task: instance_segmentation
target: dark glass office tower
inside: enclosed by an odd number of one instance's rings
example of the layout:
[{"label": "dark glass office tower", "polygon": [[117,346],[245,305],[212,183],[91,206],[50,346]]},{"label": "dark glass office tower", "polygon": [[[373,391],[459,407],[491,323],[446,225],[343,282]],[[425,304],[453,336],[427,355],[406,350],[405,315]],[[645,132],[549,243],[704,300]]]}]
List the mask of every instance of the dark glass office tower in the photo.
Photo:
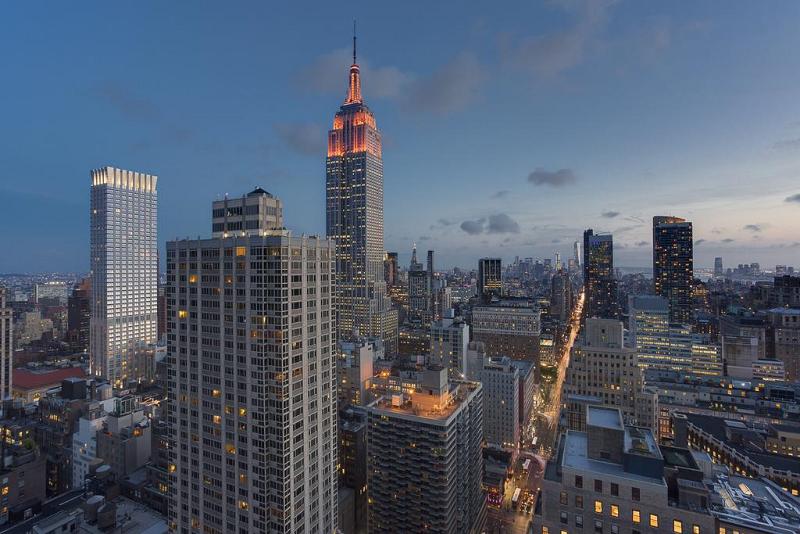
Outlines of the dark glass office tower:
[{"label": "dark glass office tower", "polygon": [[479,299],[483,302],[491,302],[493,295],[500,299],[502,292],[502,267],[500,258],[483,258],[479,260],[478,270],[477,291]]},{"label": "dark glass office tower", "polygon": [[334,117],[333,128],[329,131],[326,167],[326,190],[327,236],[336,241],[336,304],[337,330],[340,338],[349,339],[355,334],[382,337],[386,343],[388,352],[392,352],[397,336],[397,311],[393,310],[386,292],[383,269],[384,243],[383,169],[381,135],[377,128],[374,115],[362,100],[359,66],[356,62],[354,38],[353,64],[350,68],[348,93],[344,102]]},{"label": "dark glass office tower", "polygon": [[585,297],[585,317],[619,318],[616,282],[614,278],[613,253],[613,239],[611,234],[594,234],[593,229],[587,229],[584,233],[583,266]]},{"label": "dark glass office tower", "polygon": [[692,319],[693,244],[692,229],[692,223],[681,218],[668,216],[654,216],[653,221],[653,266],[654,288],[656,294],[667,299],[669,303],[670,315],[670,322],[676,323],[689,324]]}]

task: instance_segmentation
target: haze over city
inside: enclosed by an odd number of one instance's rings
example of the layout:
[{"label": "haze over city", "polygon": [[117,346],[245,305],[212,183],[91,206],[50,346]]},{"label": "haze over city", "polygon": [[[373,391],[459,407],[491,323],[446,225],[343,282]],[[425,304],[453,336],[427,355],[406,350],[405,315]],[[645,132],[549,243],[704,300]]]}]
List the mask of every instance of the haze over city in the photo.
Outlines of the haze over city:
[{"label": "haze over city", "polygon": [[800,82],[796,2],[774,2],[768,10],[754,2],[659,3],[562,1],[518,2],[494,9],[460,3],[408,4],[399,9],[380,3],[301,5],[170,3],[4,4],[0,25],[6,75],[0,91],[4,104],[0,188],[4,249],[15,253],[0,255],[0,272],[64,270],[80,272],[88,269],[88,169],[108,164],[159,175],[159,243],[207,229],[207,204],[226,193],[237,195],[259,185],[285,201],[287,224],[297,232],[324,234],[324,142],[332,108],[343,99],[353,18],[357,17],[364,92],[384,137],[385,243],[406,264],[413,244],[437,250],[439,266],[471,266],[479,255],[549,257],[556,251],[567,257],[584,228],[614,232],[617,266],[650,267],[652,215],[674,214],[694,221],[695,265],[710,268],[715,256],[724,256],[727,265],[757,261],[764,265],[800,263],[797,223],[800,213],[800,103],[795,92]]}]

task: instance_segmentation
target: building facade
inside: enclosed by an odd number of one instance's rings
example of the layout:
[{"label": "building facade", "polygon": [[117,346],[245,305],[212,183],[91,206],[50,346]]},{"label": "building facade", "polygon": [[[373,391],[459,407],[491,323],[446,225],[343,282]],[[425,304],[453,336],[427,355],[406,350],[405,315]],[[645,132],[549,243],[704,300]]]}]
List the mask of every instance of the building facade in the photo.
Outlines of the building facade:
[{"label": "building facade", "polygon": [[671,322],[686,324],[691,323],[692,319],[693,248],[692,223],[681,218],[666,216],[654,216],[653,221],[653,273],[655,294],[667,298],[669,305]]},{"label": "building facade", "polygon": [[515,448],[519,444],[520,434],[520,372],[511,359],[507,357],[499,358],[485,358],[480,378],[483,389],[484,406],[483,410],[484,440],[489,444],[505,448]]},{"label": "building facade", "polygon": [[400,532],[467,533],[480,532],[485,518],[485,498],[481,489],[483,462],[481,443],[483,436],[483,391],[480,383],[448,383],[446,369],[426,371],[420,389],[407,397],[403,395],[380,398],[367,407],[368,486],[370,532]]},{"label": "building facade", "polygon": [[623,335],[623,322],[611,319],[587,318],[580,337],[573,347],[563,386],[562,396],[566,406],[566,428],[573,430],[584,430],[588,408],[593,405],[609,406],[620,409],[626,423],[649,428],[657,433],[658,400],[657,393],[646,388],[635,348],[625,346]]},{"label": "building facade", "polygon": [[353,62],[350,71],[347,97],[334,118],[333,127],[329,132],[326,166],[326,221],[328,238],[335,242],[336,250],[336,326],[339,338],[344,339],[356,335],[383,338],[387,346],[387,352],[394,355],[397,345],[397,313],[387,295],[383,269],[384,243],[384,196],[381,134],[377,128],[374,115],[364,103],[361,92],[360,69],[356,59],[354,46]]},{"label": "building facade", "polygon": [[525,299],[521,301],[504,301],[489,305],[475,306],[472,312],[472,321],[473,341],[479,341],[485,344],[486,355],[494,356],[508,356],[515,359],[529,360],[535,362],[538,369],[538,356],[539,336],[541,332],[541,311]]},{"label": "building facade", "polygon": [[480,301],[486,303],[490,302],[494,298],[501,298],[502,294],[502,260],[499,258],[480,258],[478,265],[477,292]]},{"label": "building facade", "polygon": [[593,229],[588,229],[584,232],[583,267],[583,274],[586,302],[584,317],[619,318],[619,311],[616,281],[614,277],[613,250],[613,237],[609,234],[594,234]]},{"label": "building facade", "polygon": [[13,359],[13,316],[12,309],[6,305],[7,291],[4,287],[0,287],[0,399],[4,400],[12,397]]},{"label": "building facade", "polygon": [[222,200],[214,201],[212,205],[212,237],[226,237],[230,235],[256,230],[271,230],[283,228],[283,209],[281,200],[259,187],[239,198],[230,198],[226,197]]},{"label": "building facade", "polygon": [[449,310],[441,320],[432,323],[430,339],[430,354],[432,360],[447,368],[452,378],[464,377],[467,372],[467,351],[469,343],[469,326],[462,318],[453,316],[453,311]]},{"label": "building facade", "polygon": [[336,528],[337,485],[336,344],[334,309],[334,244],[328,240],[314,237],[294,237],[284,231],[252,231],[246,236],[167,242],[168,363],[169,367],[168,422],[171,426],[172,464],[170,516],[171,529],[177,533],[330,532]]},{"label": "building facade", "polygon": [[157,227],[157,176],[108,167],[92,171],[90,218],[90,259],[92,300],[90,326],[90,370],[92,375],[108,380],[116,387],[122,387],[129,381],[139,381],[134,362],[137,352],[144,346],[155,343],[157,339],[157,294],[158,272]]}]

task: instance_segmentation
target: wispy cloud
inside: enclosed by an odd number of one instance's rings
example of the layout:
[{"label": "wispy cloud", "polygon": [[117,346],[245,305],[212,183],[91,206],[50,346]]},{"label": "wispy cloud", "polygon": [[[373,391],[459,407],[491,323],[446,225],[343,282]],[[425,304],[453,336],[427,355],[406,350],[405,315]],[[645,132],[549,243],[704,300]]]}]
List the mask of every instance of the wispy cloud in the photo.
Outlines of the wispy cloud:
[{"label": "wispy cloud", "polygon": [[694,246],[698,246],[706,242],[706,240],[701,238],[702,239],[698,239],[694,242]]},{"label": "wispy cloud", "polygon": [[736,240],[732,238],[724,238],[726,239],[722,239],[721,242],[724,243],[729,244],[727,243],[732,243]]},{"label": "wispy cloud", "polygon": [[129,88],[122,84],[109,80],[94,88],[93,93],[117,110],[121,114],[131,118],[146,120],[151,120],[160,117],[160,110],[152,100],[134,93]]},{"label": "wispy cloud", "polygon": [[518,223],[506,213],[501,213],[492,215],[487,218],[482,218],[475,220],[465,220],[460,224],[460,228],[469,235],[475,235],[483,233],[494,234],[520,233],[520,227]]},{"label": "wispy cloud", "polygon": [[607,24],[609,8],[614,4],[613,0],[584,0],[582,1],[563,1],[553,3],[575,14],[575,22],[569,26],[557,31],[515,39],[508,36],[502,38],[500,47],[501,59],[505,65],[539,77],[554,77],[582,63],[592,43]]},{"label": "wispy cloud", "polygon": [[536,186],[540,186],[561,187],[575,183],[577,180],[575,173],[570,169],[566,168],[553,171],[549,171],[542,168],[538,168],[528,175],[528,182]]},{"label": "wispy cloud", "polygon": [[786,197],[784,202],[795,203],[800,203],[800,193]]},{"label": "wispy cloud", "polygon": [[506,190],[502,190],[498,191],[492,195],[491,196],[492,199],[498,199],[507,197],[510,193],[510,191]]},{"label": "wispy cloud", "polygon": [[325,147],[325,139],[323,131],[319,125],[311,123],[283,123],[273,126],[278,136],[289,148],[298,153],[306,155],[318,155],[324,153]]},{"label": "wispy cloud", "polygon": [[743,227],[743,231],[744,230],[757,233],[757,232],[761,232],[763,228],[763,225],[753,224],[748,224]]},{"label": "wispy cloud", "polygon": [[620,212],[611,210],[603,212],[602,211],[601,216],[604,218],[608,218],[610,219],[615,218],[620,215]]},{"label": "wispy cloud", "polygon": [[800,138],[793,138],[791,139],[786,139],[775,142],[771,147],[773,150],[780,151],[789,151],[800,150]]},{"label": "wispy cloud", "polygon": [[447,114],[461,109],[476,99],[481,85],[485,78],[485,72],[475,56],[470,53],[465,52],[458,55],[448,62],[440,67],[429,76],[416,79],[410,83],[401,100],[401,104],[404,109],[417,113],[430,112],[437,114]]},{"label": "wispy cloud", "polygon": [[[395,102],[407,112],[446,114],[463,108],[477,98],[482,84],[486,77],[485,72],[475,55],[468,52],[461,52],[426,76],[408,72],[394,66],[373,67],[367,59],[358,59],[365,93],[372,99],[388,99]],[[349,49],[340,48],[320,56],[312,63],[298,72],[295,77],[295,82],[302,90],[318,93],[343,93],[347,86],[347,73],[352,61]]]}]

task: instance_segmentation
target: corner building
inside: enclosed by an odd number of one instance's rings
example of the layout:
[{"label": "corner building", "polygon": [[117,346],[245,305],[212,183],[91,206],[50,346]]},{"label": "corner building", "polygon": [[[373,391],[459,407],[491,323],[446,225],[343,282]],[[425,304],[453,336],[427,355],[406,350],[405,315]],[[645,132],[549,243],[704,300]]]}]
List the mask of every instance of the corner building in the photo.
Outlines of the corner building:
[{"label": "corner building", "polygon": [[337,526],[335,337],[332,296],[334,247],[330,241],[315,237],[297,237],[284,230],[262,228],[236,237],[168,242],[167,247],[167,292],[169,381],[168,420],[171,427],[171,497],[169,517],[171,531],[179,533],[229,534],[274,533],[332,533]]},{"label": "corner building", "polygon": [[367,406],[367,483],[369,503],[369,533],[407,533],[426,532],[440,534],[463,534],[480,532],[485,521],[485,497],[481,489],[483,462],[481,447],[483,435],[483,390],[481,384],[472,382],[448,382],[446,368],[438,367],[424,371],[421,383],[408,399],[405,394],[382,397]]}]

